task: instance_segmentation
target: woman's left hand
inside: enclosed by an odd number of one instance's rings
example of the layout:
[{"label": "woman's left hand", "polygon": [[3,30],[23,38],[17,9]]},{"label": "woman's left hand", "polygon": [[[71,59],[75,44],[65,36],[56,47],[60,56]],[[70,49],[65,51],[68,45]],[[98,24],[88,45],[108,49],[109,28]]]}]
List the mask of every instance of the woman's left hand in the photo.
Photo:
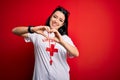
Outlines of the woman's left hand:
[{"label": "woman's left hand", "polygon": [[76,47],[75,47],[64,41],[61,35],[58,31],[59,30],[53,29],[52,30],[51,28],[50,33],[54,33],[55,35],[55,37],[51,39],[59,43],[65,48],[66,48],[66,49],[70,55],[78,57],[76,56],[79,56],[79,52]]}]

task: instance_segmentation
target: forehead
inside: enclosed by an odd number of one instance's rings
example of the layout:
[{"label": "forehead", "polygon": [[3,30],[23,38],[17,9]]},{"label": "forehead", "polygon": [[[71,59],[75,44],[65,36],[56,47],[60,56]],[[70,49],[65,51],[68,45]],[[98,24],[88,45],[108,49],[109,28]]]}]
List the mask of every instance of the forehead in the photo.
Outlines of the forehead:
[{"label": "forehead", "polygon": [[65,15],[60,11],[56,11],[56,13],[55,11],[53,15],[56,15],[60,18],[65,19]]}]

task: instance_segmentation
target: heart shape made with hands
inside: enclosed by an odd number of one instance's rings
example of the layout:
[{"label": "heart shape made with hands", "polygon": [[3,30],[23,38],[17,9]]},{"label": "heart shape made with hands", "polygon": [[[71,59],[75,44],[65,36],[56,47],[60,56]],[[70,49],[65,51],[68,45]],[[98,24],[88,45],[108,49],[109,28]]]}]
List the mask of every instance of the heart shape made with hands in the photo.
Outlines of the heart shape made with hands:
[{"label": "heart shape made with hands", "polygon": [[46,37],[51,39],[55,37],[55,35],[52,31],[51,33],[47,31],[43,31],[45,32],[43,33]]}]

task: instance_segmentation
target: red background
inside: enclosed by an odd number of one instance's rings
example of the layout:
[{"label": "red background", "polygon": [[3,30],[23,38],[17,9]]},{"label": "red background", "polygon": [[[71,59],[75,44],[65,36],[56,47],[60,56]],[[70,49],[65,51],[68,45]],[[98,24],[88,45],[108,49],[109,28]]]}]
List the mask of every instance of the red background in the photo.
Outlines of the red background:
[{"label": "red background", "polygon": [[78,47],[80,54],[79,58],[68,59],[68,62],[70,66],[71,70],[70,69],[71,80],[120,80],[120,1],[118,0],[75,0],[23,0],[0,0],[0,35],[1,33],[0,40],[0,80],[30,80],[32,79],[34,64],[34,58],[33,47],[32,43],[25,43],[22,37],[19,37],[11,33],[12,28],[22,25],[43,25],[48,17],[56,6],[60,5],[64,7],[69,10],[70,14],[69,19],[69,35],[74,42],[77,47]]}]

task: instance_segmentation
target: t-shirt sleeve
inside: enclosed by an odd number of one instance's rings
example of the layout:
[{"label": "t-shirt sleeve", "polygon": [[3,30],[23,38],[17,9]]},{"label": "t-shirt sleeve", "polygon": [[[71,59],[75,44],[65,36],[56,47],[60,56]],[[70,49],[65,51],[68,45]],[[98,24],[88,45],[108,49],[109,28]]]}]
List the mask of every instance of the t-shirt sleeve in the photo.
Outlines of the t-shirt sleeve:
[{"label": "t-shirt sleeve", "polygon": [[[76,47],[71,39],[71,38],[66,35],[64,35],[63,38],[66,42],[75,47]],[[68,52],[68,57],[71,58],[75,57],[69,53]]]},{"label": "t-shirt sleeve", "polygon": [[63,38],[65,41],[75,47],[74,43],[73,42],[70,37],[69,37],[66,35],[64,35]]},{"label": "t-shirt sleeve", "polygon": [[33,42],[35,39],[35,33],[31,34],[32,33],[28,33],[28,37],[24,38],[25,42]]}]

